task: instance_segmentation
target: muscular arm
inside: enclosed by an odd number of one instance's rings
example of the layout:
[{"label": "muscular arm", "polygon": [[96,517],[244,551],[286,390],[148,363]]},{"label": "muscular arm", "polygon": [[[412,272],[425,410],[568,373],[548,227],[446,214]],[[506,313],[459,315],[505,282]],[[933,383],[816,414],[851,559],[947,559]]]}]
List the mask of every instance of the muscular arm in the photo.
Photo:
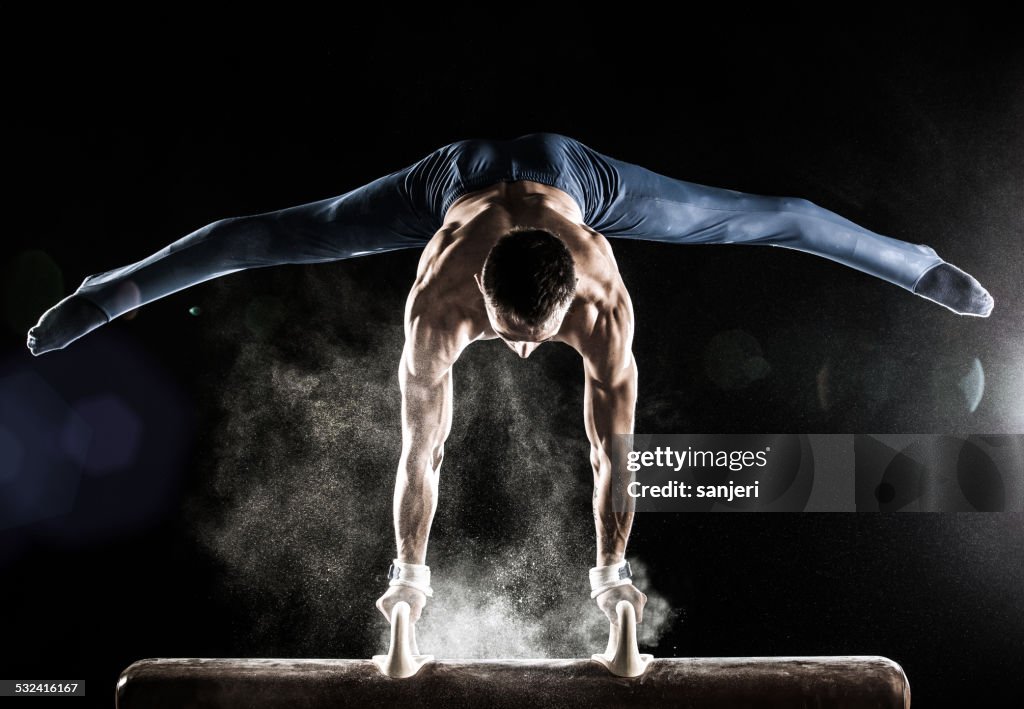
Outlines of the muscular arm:
[{"label": "muscular arm", "polygon": [[443,445],[450,431],[452,411],[452,374],[450,366],[442,370],[438,366],[423,362],[416,363],[417,354],[415,346],[407,345],[400,364],[399,379],[402,396],[403,447],[397,473],[393,508],[398,560],[418,564],[425,564],[427,542],[435,509],[440,465],[443,457]]},{"label": "muscular arm", "polygon": [[627,302],[599,316],[592,334],[582,349],[585,375],[584,406],[585,427],[591,446],[591,463],[594,474],[594,513],[596,532],[596,565],[601,566],[613,564],[623,560],[632,523],[634,506],[628,495],[614,505],[618,491],[613,485],[611,453],[615,434],[633,433],[637,380],[637,368],[631,351],[632,331],[632,317]]},{"label": "muscular arm", "polygon": [[[584,409],[585,428],[591,445],[591,462],[594,474],[593,508],[596,534],[596,566],[607,566],[623,561],[633,520],[635,503],[626,493],[627,478],[613,475],[612,458],[614,435],[633,433],[637,386],[637,368],[632,352],[633,316],[628,297],[624,292],[622,299],[599,314],[589,335],[581,343],[585,374]],[[646,596],[633,586],[620,586],[597,596],[597,603],[613,623],[617,622],[614,608],[619,600],[628,600],[635,606],[640,621]]]},{"label": "muscular arm", "polygon": [[[443,457],[443,445],[450,432],[452,416],[452,364],[455,357],[448,356],[451,346],[451,333],[440,327],[428,324],[424,317],[407,318],[406,343],[399,368],[399,381],[402,399],[402,420],[403,444],[396,477],[393,504],[393,516],[398,560],[405,563],[425,565],[428,539],[436,507],[440,465]],[[397,601],[409,602],[412,622],[417,622],[427,597],[421,591],[405,586],[391,586],[375,604],[388,620]]]}]

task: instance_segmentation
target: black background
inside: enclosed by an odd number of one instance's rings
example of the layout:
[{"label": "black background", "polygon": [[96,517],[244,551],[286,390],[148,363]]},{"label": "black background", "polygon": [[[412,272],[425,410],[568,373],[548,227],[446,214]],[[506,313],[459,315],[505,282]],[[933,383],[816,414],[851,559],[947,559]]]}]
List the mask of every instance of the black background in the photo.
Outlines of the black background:
[{"label": "black background", "polygon": [[[1021,200],[1024,181],[1024,54],[1019,40],[993,20],[886,15],[855,27],[840,20],[796,25],[777,17],[678,22],[639,9],[624,17],[556,17],[534,8],[471,21],[440,17],[319,18],[261,28],[159,30],[161,21],[119,36],[24,28],[36,40],[5,51],[7,205],[4,254],[42,248],[62,268],[66,293],[84,277],[140,258],[213,219],[276,209],[343,192],[412,162],[442,144],[466,137],[509,137],[540,130],[567,133],[606,154],[688,180],[759,193],[807,197],[881,233],[927,244],[980,279],[997,299],[990,319],[961,318],[891,285],[814,257],[780,249],[613,244],[637,313],[636,353],[642,379],[637,429],[662,432],[987,433],[1021,432]],[[1020,514],[822,514],[645,516],[637,522],[629,552],[649,562],[651,579],[685,614],[653,652],[678,656],[880,654],[903,665],[920,706],[974,705],[973,697],[1019,696],[1024,648],[1024,526]],[[189,403],[177,481],[135,527],[119,524],[118,486],[104,490],[110,533],[73,537],[36,524],[0,531],[2,676],[87,678],[92,702],[108,706],[119,671],[141,657],[274,656],[296,652],[290,637],[255,647],[239,630],[255,620],[218,590],[218,568],[195,549],[180,511],[195,488],[213,444],[205,434],[216,416],[210,385],[231,354],[206,342],[186,309],[213,287],[207,283],[149,306],[93,335],[145,350]],[[717,332],[740,328],[757,337],[771,375],[738,389],[720,389],[704,370],[705,345]],[[12,316],[2,337],[5,372],[27,367],[53,377],[99,377],[69,350],[33,360],[24,349],[23,316]],[[401,307],[400,291],[415,271],[415,255],[403,254],[338,266],[363,285],[385,281],[385,301]],[[956,371],[976,356],[986,365],[987,395],[973,414],[942,391],[936,363]],[[568,392],[580,389],[572,353],[556,351],[530,365],[565,369]],[[821,405],[816,376],[827,362],[833,377],[830,404]],[[236,273],[240,289],[270,276]],[[159,439],[143,444],[159,456]]]}]

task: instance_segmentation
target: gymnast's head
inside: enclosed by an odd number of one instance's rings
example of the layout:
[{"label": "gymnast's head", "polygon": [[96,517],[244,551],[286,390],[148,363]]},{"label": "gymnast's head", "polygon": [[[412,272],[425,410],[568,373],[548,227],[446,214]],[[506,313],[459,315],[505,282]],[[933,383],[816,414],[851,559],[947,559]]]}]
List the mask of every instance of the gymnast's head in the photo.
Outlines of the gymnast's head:
[{"label": "gymnast's head", "polygon": [[572,255],[564,242],[552,233],[544,229],[516,227],[497,241],[488,253],[481,274],[473,274],[483,297],[490,323],[495,332],[514,351],[525,359],[540,344],[557,334],[575,293],[577,281]]}]

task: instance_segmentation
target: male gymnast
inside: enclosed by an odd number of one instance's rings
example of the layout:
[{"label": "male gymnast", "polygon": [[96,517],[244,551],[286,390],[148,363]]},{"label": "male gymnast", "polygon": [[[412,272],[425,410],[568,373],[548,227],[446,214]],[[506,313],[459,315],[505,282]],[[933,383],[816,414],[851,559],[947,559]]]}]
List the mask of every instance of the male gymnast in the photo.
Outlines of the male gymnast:
[{"label": "male gymnast", "polygon": [[633,518],[631,498],[615,506],[610,454],[614,434],[633,433],[638,370],[632,352],[634,313],[608,238],[628,238],[682,244],[755,244],[781,246],[822,256],[888,281],[964,315],[988,317],[994,300],[973,277],[941,259],[932,248],[878,235],[806,200],[752,195],[679,181],[601,154],[575,140],[542,132],[507,141],[465,140],[442,147],[420,161],[341,196],[268,213],[216,221],[188,235],[139,262],[86,278],[76,292],[48,310],[28,333],[28,347],[34,355],[61,348],[125,312],[195,284],[239,270],[283,264],[326,262],[407,248],[424,249],[405,308],[405,345],[398,372],[402,399],[403,444],[395,487],[393,514],[398,554],[388,572],[389,586],[376,605],[387,618],[398,601],[408,602],[415,623],[432,592],[426,555],[444,447],[452,422],[452,368],[464,349],[475,341],[499,338],[523,359],[545,342],[563,342],[581,354],[585,373],[584,418],[594,476],[593,508],[596,530],[596,566],[590,570],[591,597],[614,624],[618,600],[632,603],[641,621],[646,595],[633,585],[625,553]]}]

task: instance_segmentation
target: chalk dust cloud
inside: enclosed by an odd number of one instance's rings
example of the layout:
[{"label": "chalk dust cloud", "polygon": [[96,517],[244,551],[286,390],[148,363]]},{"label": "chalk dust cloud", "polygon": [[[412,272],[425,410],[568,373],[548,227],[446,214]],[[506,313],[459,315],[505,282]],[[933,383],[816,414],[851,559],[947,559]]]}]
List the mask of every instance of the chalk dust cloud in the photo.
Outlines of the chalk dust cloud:
[{"label": "chalk dust cloud", "polygon": [[[188,520],[199,547],[217,567],[220,592],[243,611],[238,646],[267,655],[365,657],[387,649],[387,625],[372,604],[386,588],[385,571],[395,551],[391,515],[394,476],[401,448],[400,401],[396,374],[403,343],[402,312],[418,254],[406,253],[311,267],[266,269],[218,280],[204,306],[204,345],[211,354],[210,400],[217,413],[205,442],[203,482],[188,502]],[[582,368],[577,354],[562,345],[547,345],[522,361],[499,341],[472,344],[454,367],[455,414],[441,472],[439,503],[428,551],[435,593],[416,629],[421,651],[445,658],[585,657],[604,649],[609,625],[590,597],[586,571],[593,564],[592,477],[582,419]],[[630,556],[639,585],[650,598],[640,630],[641,644],[655,644],[676,617],[667,600],[646,584],[643,560]]]}]

